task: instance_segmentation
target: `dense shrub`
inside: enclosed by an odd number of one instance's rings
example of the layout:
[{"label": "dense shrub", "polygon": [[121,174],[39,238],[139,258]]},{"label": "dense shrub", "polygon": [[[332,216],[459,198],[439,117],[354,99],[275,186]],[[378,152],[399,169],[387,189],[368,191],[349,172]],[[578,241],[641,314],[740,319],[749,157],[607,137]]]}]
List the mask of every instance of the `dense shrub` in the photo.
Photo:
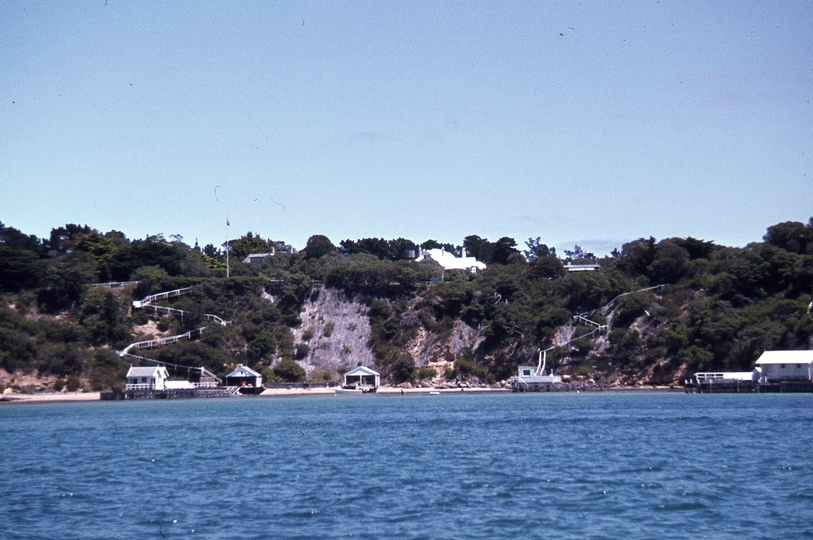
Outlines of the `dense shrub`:
[{"label": "dense shrub", "polygon": [[300,382],[305,381],[306,371],[293,360],[289,359],[282,359],[273,369],[273,373],[276,378],[283,382]]}]

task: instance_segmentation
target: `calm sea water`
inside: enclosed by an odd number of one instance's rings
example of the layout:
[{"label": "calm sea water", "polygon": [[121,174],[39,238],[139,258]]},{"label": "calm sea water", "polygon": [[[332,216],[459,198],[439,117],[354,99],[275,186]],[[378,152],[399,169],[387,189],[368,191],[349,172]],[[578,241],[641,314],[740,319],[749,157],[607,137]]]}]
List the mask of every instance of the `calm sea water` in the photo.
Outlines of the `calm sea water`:
[{"label": "calm sea water", "polygon": [[0,407],[0,538],[567,538],[813,538],[813,395],[700,395],[605,392],[595,393],[313,397],[8,405]]}]

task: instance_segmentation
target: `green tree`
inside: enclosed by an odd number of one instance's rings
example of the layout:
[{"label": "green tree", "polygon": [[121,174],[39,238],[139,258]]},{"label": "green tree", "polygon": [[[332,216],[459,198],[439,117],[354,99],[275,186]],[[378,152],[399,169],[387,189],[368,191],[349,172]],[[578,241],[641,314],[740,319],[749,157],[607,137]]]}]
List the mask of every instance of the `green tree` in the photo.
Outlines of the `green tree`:
[{"label": "green tree", "polygon": [[570,262],[576,263],[588,261],[593,261],[597,259],[597,258],[593,253],[589,252],[585,252],[579,245],[575,245],[573,250],[564,250],[564,252]]},{"label": "green tree", "polygon": [[181,245],[173,244],[165,241],[162,235],[156,235],[132,242],[127,246],[117,250],[113,255],[109,264],[112,279],[120,281],[128,281],[132,273],[143,266],[158,266],[162,268],[171,276],[177,276],[181,274],[187,250]]},{"label": "green tree", "polygon": [[46,254],[45,246],[33,235],[28,236],[17,229],[5,226],[0,221],[0,291],[14,291],[37,286],[45,271],[45,264],[42,259]]},{"label": "green tree", "polygon": [[90,382],[92,390],[96,391],[111,390],[122,390],[127,368],[126,362],[110,350],[100,349],[94,353]]},{"label": "green tree", "polygon": [[104,236],[94,229],[89,232],[81,234],[76,237],[73,242],[73,249],[87,253],[91,256],[96,264],[97,268],[104,263],[105,267],[111,255],[115,252],[116,248],[112,240]]},{"label": "green tree", "polygon": [[[813,228],[807,227],[803,224],[799,222],[784,222],[772,226],[768,228],[764,240],[768,243],[794,253],[813,253],[813,249],[808,250],[808,244],[813,244]],[[813,223],[813,217],[810,222]]]},{"label": "green tree", "polygon": [[235,240],[230,240],[229,245],[230,257],[233,262],[241,261],[247,256],[252,253],[267,253],[273,248],[273,242],[262,238],[257,234],[249,232]]},{"label": "green tree", "polygon": [[565,272],[564,267],[560,259],[554,256],[538,256],[531,259],[528,267],[526,276],[530,280],[536,281],[564,276]]},{"label": "green tree", "polygon": [[454,254],[456,256],[461,256],[461,247],[448,243],[441,243],[433,239],[429,239],[421,244],[420,248],[425,250],[434,249],[444,249],[446,252]]},{"label": "green tree", "polygon": [[129,341],[131,337],[129,330],[129,323],[121,306],[112,291],[105,289],[95,288],[88,291],[83,300],[81,316],[81,323],[86,329],[93,345],[115,344]]},{"label": "green tree", "polygon": [[660,242],[656,247],[653,261],[647,269],[648,273],[656,283],[674,283],[684,276],[689,259],[689,252],[675,239],[667,239]]},{"label": "green tree", "polygon": [[487,264],[491,264],[493,260],[494,245],[486,239],[475,235],[471,235],[464,238],[463,247],[466,249],[467,255],[472,256],[476,259]]},{"label": "green tree", "polygon": [[542,243],[540,237],[535,238],[537,239],[530,238],[525,242],[528,249],[523,252],[526,258],[530,261],[536,258],[543,257],[556,257],[556,252],[554,247],[548,247],[546,244]]},{"label": "green tree", "polygon": [[143,266],[134,271],[130,278],[140,282],[135,290],[138,297],[143,297],[153,293],[159,292],[166,289],[166,284],[170,278],[169,274],[160,266]]},{"label": "green tree", "polygon": [[651,236],[648,240],[643,238],[622,245],[621,258],[629,269],[641,275],[648,276],[649,269],[655,259],[656,253],[656,240]]},{"label": "green tree", "polygon": [[413,380],[417,375],[417,373],[414,360],[411,354],[405,352],[398,355],[397,359],[392,364],[390,368],[390,374],[394,383],[397,384]]},{"label": "green tree", "polygon": [[304,369],[292,359],[283,359],[272,369],[275,376],[284,382],[291,382],[295,383],[304,381],[305,379],[306,373]]},{"label": "green tree", "polygon": [[62,254],[68,253],[73,247],[73,240],[80,235],[89,233],[93,230],[87,225],[82,226],[75,224],[67,224],[63,227],[52,229],[48,243],[48,248],[52,251]]},{"label": "green tree", "polygon": [[502,264],[508,264],[511,256],[520,252],[516,249],[516,242],[513,238],[507,237],[502,237],[493,244],[491,263]]},{"label": "green tree", "polygon": [[325,255],[335,252],[336,248],[329,239],[329,238],[323,235],[313,235],[308,240],[304,251],[307,259],[318,259]]},{"label": "green tree", "polygon": [[715,248],[713,241],[708,241],[700,240],[690,237],[683,239],[678,238],[673,239],[678,245],[686,250],[690,258],[691,259],[708,258]]},{"label": "green tree", "polygon": [[88,254],[80,252],[73,252],[52,259],[49,263],[45,278],[47,288],[40,292],[40,302],[52,310],[60,309],[72,305],[81,299],[85,286],[95,281],[93,260]]},{"label": "green tree", "polygon": [[212,274],[210,265],[216,268],[223,265],[215,261],[209,259],[203,254],[195,250],[189,250],[186,254],[181,268],[181,272],[184,276],[193,277],[210,277]]},{"label": "green tree", "polygon": [[36,252],[24,249],[16,249],[0,244],[0,291],[10,291],[15,292],[23,289],[36,287],[44,276],[46,267],[45,261],[38,256]]},{"label": "green tree", "polygon": [[270,358],[276,348],[276,341],[271,330],[263,329],[251,343],[248,348],[247,351],[248,358],[253,362],[255,362]]}]

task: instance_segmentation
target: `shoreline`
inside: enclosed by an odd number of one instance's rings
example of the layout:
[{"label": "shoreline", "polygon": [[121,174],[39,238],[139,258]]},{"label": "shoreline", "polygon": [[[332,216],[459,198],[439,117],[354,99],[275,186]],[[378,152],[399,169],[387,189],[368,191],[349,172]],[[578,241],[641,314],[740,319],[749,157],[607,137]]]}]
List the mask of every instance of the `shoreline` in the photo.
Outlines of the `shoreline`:
[{"label": "shoreline", "polygon": [[[101,401],[101,392],[63,392],[59,393],[37,393],[31,394],[17,393],[0,395],[0,404],[29,403],[63,403]],[[378,388],[377,394],[392,395],[428,394],[433,391],[443,394],[480,393],[511,393],[510,388],[494,388],[486,387],[462,388],[416,388],[402,389],[398,387],[383,386]],[[336,395],[334,387],[318,388],[266,389],[258,396],[240,396],[243,397],[266,397],[323,396]],[[654,391],[671,392],[683,392],[683,389],[664,386],[656,387],[623,387],[607,388],[596,391],[605,392],[626,392],[635,391],[650,392]]]}]

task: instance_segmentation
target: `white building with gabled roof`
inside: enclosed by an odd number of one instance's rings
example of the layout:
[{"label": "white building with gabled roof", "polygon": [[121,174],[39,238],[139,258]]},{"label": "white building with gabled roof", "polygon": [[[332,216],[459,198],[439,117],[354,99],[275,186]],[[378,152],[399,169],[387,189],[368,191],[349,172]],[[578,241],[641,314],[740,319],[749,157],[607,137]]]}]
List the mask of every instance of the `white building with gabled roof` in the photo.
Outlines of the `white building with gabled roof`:
[{"label": "white building with gabled roof", "polygon": [[486,264],[477,260],[473,257],[468,257],[465,248],[463,248],[461,257],[457,257],[443,248],[433,248],[431,249],[421,250],[420,256],[416,259],[416,263],[427,259],[431,259],[438,263],[444,270],[460,270],[472,273],[486,269]]},{"label": "white building with gabled roof", "polygon": [[794,350],[790,351],[765,351],[755,363],[755,370],[758,374],[761,383],[795,380],[813,380],[813,350]]},{"label": "white building with gabled roof", "polygon": [[226,386],[242,386],[249,385],[255,387],[262,387],[262,375],[256,371],[244,365],[240,365],[225,377],[225,382]]},{"label": "white building with gabled roof", "polygon": [[271,257],[275,255],[275,251],[273,246],[270,251],[265,253],[251,253],[244,258],[242,262],[245,264],[260,265],[263,263],[266,258]]},{"label": "white building with gabled roof", "polygon": [[126,375],[126,390],[166,390],[165,384],[169,376],[166,367],[162,366],[136,367],[131,366]]},{"label": "white building with gabled roof", "polygon": [[380,385],[380,374],[377,372],[365,366],[360,366],[344,374],[344,387],[353,386],[363,388],[370,388],[377,389]]}]

